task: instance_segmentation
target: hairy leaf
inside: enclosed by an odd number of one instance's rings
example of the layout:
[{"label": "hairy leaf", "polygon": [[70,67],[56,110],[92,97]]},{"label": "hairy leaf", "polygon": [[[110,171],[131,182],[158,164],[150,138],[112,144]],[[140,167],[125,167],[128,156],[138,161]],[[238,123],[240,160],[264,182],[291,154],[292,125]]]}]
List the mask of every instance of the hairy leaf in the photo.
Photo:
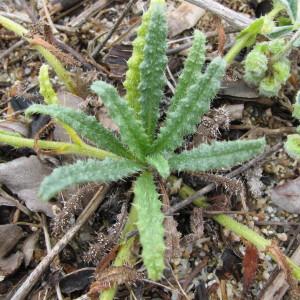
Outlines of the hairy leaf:
[{"label": "hairy leaf", "polygon": [[164,238],[164,232],[163,221],[164,217],[161,211],[161,203],[153,180],[153,176],[149,173],[145,171],[136,181],[134,187],[135,200],[134,201],[138,215],[137,220],[137,226],[140,237],[140,241],[143,247],[142,254],[143,260],[147,270],[149,278],[153,280],[157,280],[161,278],[164,267],[164,255],[165,251]]},{"label": "hairy leaf", "polygon": [[145,37],[148,31],[148,28],[150,16],[150,8],[143,16],[141,25],[137,32],[137,36],[133,43],[133,50],[132,55],[128,61],[128,70],[126,73],[126,78],[124,82],[124,86],[127,92],[125,97],[130,105],[136,113],[140,113],[140,101],[139,103],[140,96],[140,92],[138,88],[140,81],[140,64],[142,63],[144,56]]},{"label": "hairy leaf", "polygon": [[165,82],[165,76],[164,72],[167,64],[166,49],[167,29],[165,9],[165,5],[160,3],[153,3],[152,5],[148,32],[145,38],[146,41],[144,49],[144,59],[140,66],[141,75],[139,89],[141,96],[140,100],[141,106],[141,110],[140,115],[146,132],[151,139],[154,137],[156,127],[159,114],[159,105],[163,95],[163,89]]},{"label": "hairy leaf", "polygon": [[73,185],[91,182],[99,182],[103,183],[118,180],[135,173],[141,170],[140,165],[132,161],[126,160],[118,160],[106,159],[102,161],[98,160],[89,159],[85,161],[80,160],[74,164],[57,168],[47,177],[43,181],[40,187],[39,196],[44,200],[48,200],[54,196],[59,192]]},{"label": "hairy leaf", "polygon": [[252,158],[259,154],[264,150],[265,144],[265,139],[258,139],[256,140],[243,140],[223,142],[215,142],[210,145],[208,144],[203,144],[196,148],[190,151],[185,151],[180,154],[172,156],[169,160],[169,165],[172,170],[187,171],[205,171],[213,169],[229,168]]},{"label": "hairy leaf", "polygon": [[36,104],[31,106],[26,110],[26,114],[30,114],[39,113],[49,115],[57,119],[68,126],[74,129],[78,134],[96,144],[96,146],[112,152],[120,156],[129,157],[130,155],[127,150],[121,142],[109,131],[102,126],[95,118],[96,117],[89,116],[79,111],[64,107],[55,104],[51,105],[40,105]]},{"label": "hairy leaf", "polygon": [[288,135],[287,140],[284,146],[285,149],[288,154],[292,157],[298,160],[300,159],[300,135],[298,134],[290,134],[292,135]]},{"label": "hairy leaf", "polygon": [[291,19],[293,23],[299,22],[300,20],[300,8],[299,1],[297,0],[279,0],[284,6]]},{"label": "hairy leaf", "polygon": [[153,154],[155,155],[148,156],[146,159],[147,162],[151,165],[155,167],[158,172],[163,178],[167,178],[170,174],[170,169],[168,163],[168,162],[162,155],[158,154]]},{"label": "hairy leaf", "polygon": [[194,84],[195,84],[200,75],[201,71],[205,58],[205,38],[204,34],[198,31],[194,31],[194,38],[193,45],[189,52],[188,56],[185,62],[183,71],[179,78],[178,84],[177,84],[175,93],[171,101],[171,106],[170,104],[169,112],[174,111],[179,101],[186,96],[188,89]]},{"label": "hairy leaf", "polygon": [[58,103],[58,99],[55,91],[54,90],[50,81],[48,70],[48,65],[45,65],[45,64],[41,66],[39,73],[39,79],[40,93],[44,98],[44,102],[48,104],[56,104]]},{"label": "hairy leaf", "polygon": [[128,104],[128,103],[121,98],[114,87],[102,81],[97,81],[92,84],[91,89],[101,97],[101,99],[105,104],[112,118],[120,128],[121,138],[125,144],[127,144],[132,153],[140,158],[143,158],[145,154],[150,148],[149,144],[149,140],[141,123],[140,120],[137,119],[133,110]]},{"label": "hairy leaf", "polygon": [[201,117],[209,110],[211,101],[215,96],[220,86],[220,81],[224,74],[226,64],[224,60],[220,58],[215,58],[209,65],[205,74],[201,74],[194,85],[190,87],[185,98],[181,99],[174,111],[167,114],[167,118],[164,126],[161,130],[159,135],[154,145],[153,151],[158,152],[166,150],[171,151],[182,144],[182,137],[195,131],[195,125],[199,122]]}]

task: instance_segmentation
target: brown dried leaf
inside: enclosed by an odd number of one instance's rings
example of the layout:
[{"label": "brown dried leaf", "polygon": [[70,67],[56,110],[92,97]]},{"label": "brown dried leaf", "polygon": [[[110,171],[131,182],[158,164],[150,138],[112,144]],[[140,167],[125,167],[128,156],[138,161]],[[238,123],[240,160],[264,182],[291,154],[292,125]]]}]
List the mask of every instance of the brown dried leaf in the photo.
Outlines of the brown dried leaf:
[{"label": "brown dried leaf", "polygon": [[134,282],[143,278],[142,274],[138,272],[133,268],[128,266],[123,266],[119,267],[111,267],[108,269],[100,273],[96,274],[96,278],[95,282],[93,282],[90,288],[89,295],[95,295],[99,294],[102,290],[108,289],[114,285],[120,285],[125,283],[130,284]]},{"label": "brown dried leaf", "polygon": [[257,248],[253,245],[249,243],[246,246],[246,250],[245,255],[243,261],[243,293],[246,294],[251,286],[255,278],[258,266],[258,252]]},{"label": "brown dried leaf", "polygon": [[9,162],[0,164],[0,183],[6,186],[10,191],[18,196],[21,200],[25,201],[26,205],[28,209],[34,212],[44,212],[48,217],[53,217],[52,204],[41,201],[38,196],[38,191],[41,181],[52,172],[51,168],[44,164],[35,156],[31,156],[29,157],[23,157],[13,160]]},{"label": "brown dried leaf", "polygon": [[0,242],[1,240],[0,247],[0,257],[3,257],[9,253],[23,236],[23,232],[22,228],[14,224],[7,224],[3,225],[0,225]]},{"label": "brown dried leaf", "polygon": [[178,224],[176,220],[175,220],[173,216],[167,216],[164,223],[165,228],[166,242],[165,240],[166,246],[166,251],[165,256],[168,261],[172,259],[181,257],[182,252],[183,250],[180,245],[181,234],[177,229]]},{"label": "brown dried leaf", "polygon": [[95,242],[90,245],[89,249],[83,258],[86,262],[96,264],[102,259],[98,265],[106,264],[107,260],[112,255],[114,255],[114,250],[119,240],[121,234],[126,222],[127,216],[127,206],[123,204],[120,214],[117,215],[117,219],[115,223],[107,229],[107,233],[102,232],[98,233],[98,235]]},{"label": "brown dried leaf", "polygon": [[180,6],[173,11],[168,14],[168,19],[169,37],[173,37],[184,31],[193,27],[197,24],[200,18],[204,15],[205,11],[205,10],[192,4],[185,2],[183,2]]},{"label": "brown dried leaf", "polygon": [[204,229],[203,213],[203,209],[201,208],[195,207],[191,215],[190,222],[190,226],[195,238],[195,239],[199,239],[203,237]]},{"label": "brown dried leaf", "polygon": [[282,209],[286,211],[291,213],[295,213],[299,214],[300,212],[300,177],[296,178],[296,179],[288,181],[284,184],[276,187],[271,190],[271,198],[272,202]]},{"label": "brown dried leaf", "polygon": [[59,237],[65,233],[74,223],[77,215],[79,215],[83,209],[99,188],[101,185],[99,184],[91,183],[83,186],[78,189],[75,194],[73,194],[70,198],[63,202],[63,207],[59,213],[57,213],[53,219],[51,226],[52,227],[52,231],[55,237]]},{"label": "brown dried leaf", "polygon": [[40,232],[38,231],[28,236],[24,242],[23,246],[22,247],[22,251],[24,255],[24,264],[26,268],[30,263],[33,256],[34,251],[37,243],[39,239]]},{"label": "brown dried leaf", "polygon": [[24,257],[22,252],[19,251],[13,254],[8,257],[4,258],[0,258],[0,276],[7,276],[13,274],[21,265],[23,261],[23,257]]},{"label": "brown dried leaf", "polygon": [[17,133],[23,136],[23,137],[27,137],[28,135],[28,125],[23,123],[19,121],[12,121],[4,120],[6,121],[1,121],[0,126],[0,130],[3,130],[8,131],[13,133]]},{"label": "brown dried leaf", "polygon": [[284,272],[286,277],[287,282],[292,285],[293,285],[293,280],[291,274],[291,270],[289,266],[288,262],[285,256],[281,251],[276,243],[275,244],[274,240],[270,246],[266,248],[266,252],[268,252],[273,257],[274,257],[277,263]]}]

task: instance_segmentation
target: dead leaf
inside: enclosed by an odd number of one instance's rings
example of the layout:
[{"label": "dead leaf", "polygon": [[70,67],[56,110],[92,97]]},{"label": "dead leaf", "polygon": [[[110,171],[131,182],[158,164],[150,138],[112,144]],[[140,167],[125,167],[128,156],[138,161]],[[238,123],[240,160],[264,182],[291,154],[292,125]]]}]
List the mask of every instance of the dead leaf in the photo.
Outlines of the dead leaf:
[{"label": "dead leaf", "polygon": [[70,273],[65,276],[60,280],[59,285],[63,293],[69,294],[78,291],[85,289],[91,282],[92,281],[94,276],[95,268],[83,268]]},{"label": "dead leaf", "polygon": [[249,243],[246,246],[246,250],[245,255],[243,261],[243,290],[244,296],[248,291],[251,286],[252,285],[255,278],[258,266],[258,252],[257,248],[253,245]]},{"label": "dead leaf", "polygon": [[296,179],[288,181],[284,184],[276,187],[271,190],[271,198],[272,202],[283,210],[284,210],[291,213],[295,213],[299,214],[300,212],[300,177],[296,178]]},{"label": "dead leaf", "polygon": [[168,18],[169,36],[173,37],[179,34],[184,31],[193,27],[197,24],[200,18],[205,14],[205,10],[192,4],[185,2],[183,2],[180,6],[173,11],[168,14]]},{"label": "dead leaf", "polygon": [[0,130],[2,130],[9,131],[9,132],[21,134],[23,137],[27,137],[28,135],[28,126],[25,124],[21,122],[17,121],[6,121],[6,120],[0,122]]},{"label": "dead leaf", "polygon": [[165,225],[166,241],[166,252],[165,256],[168,261],[174,259],[181,257],[181,255],[183,251],[182,247],[180,245],[181,234],[178,230],[177,228],[178,224],[176,220],[175,220],[173,216],[169,216],[165,218],[164,227]]},{"label": "dead leaf", "polygon": [[190,222],[191,229],[194,235],[195,239],[200,239],[203,237],[204,231],[203,211],[203,209],[201,208],[195,207],[193,210],[191,217]]},{"label": "dead leaf", "polygon": [[92,283],[90,287],[89,295],[96,295],[100,292],[109,288],[116,284],[119,285],[126,283],[129,284],[134,282],[143,278],[142,274],[135,270],[134,268],[127,266],[123,266],[117,267],[113,266],[107,269],[100,273],[96,273],[96,278],[95,282]]},{"label": "dead leaf", "polygon": [[103,105],[99,110],[98,114],[97,112],[97,117],[100,123],[107,129],[117,132],[119,132],[119,128],[118,127],[108,115],[107,110]]},{"label": "dead leaf", "polygon": [[22,228],[14,224],[7,224],[3,225],[0,225],[0,242],[1,240],[0,247],[0,257],[3,257],[9,253],[23,236],[23,232]]},{"label": "dead leaf", "polygon": [[23,244],[22,249],[22,251],[24,255],[24,261],[25,267],[27,267],[31,261],[34,251],[37,241],[38,243],[40,232],[38,231],[34,233],[27,237]]},{"label": "dead leaf", "polygon": [[24,256],[22,252],[19,251],[15,253],[6,258],[0,258],[0,276],[7,276],[13,274],[21,265],[23,261],[23,258]]},{"label": "dead leaf", "polygon": [[9,162],[0,164],[0,182],[8,188],[12,193],[16,194],[19,198],[25,202],[28,209],[34,212],[44,212],[48,217],[53,217],[52,206],[50,203],[42,202],[38,197],[38,190],[41,183],[44,178],[52,172],[51,168],[44,164],[35,156],[31,156],[29,157],[23,157],[13,160]]}]

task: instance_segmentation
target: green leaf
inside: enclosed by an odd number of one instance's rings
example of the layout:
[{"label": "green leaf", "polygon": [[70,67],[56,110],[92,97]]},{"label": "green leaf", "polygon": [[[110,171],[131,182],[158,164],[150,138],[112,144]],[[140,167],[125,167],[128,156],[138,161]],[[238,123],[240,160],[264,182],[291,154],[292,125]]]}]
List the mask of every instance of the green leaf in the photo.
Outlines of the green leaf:
[{"label": "green leaf", "polygon": [[145,172],[135,181],[134,190],[135,197],[134,202],[137,212],[137,227],[139,232],[140,240],[142,247],[142,253],[143,261],[148,273],[149,278],[153,280],[159,280],[165,267],[164,262],[165,245],[164,244],[164,230],[163,223],[164,217],[161,211],[161,202],[154,183],[153,177],[149,172]]},{"label": "green leaf", "polygon": [[165,6],[164,4],[156,3],[152,3],[149,28],[145,38],[144,59],[140,66],[140,73],[141,75],[139,89],[141,97],[140,99],[141,109],[140,116],[146,132],[152,141],[155,132],[159,115],[159,105],[164,93],[162,90],[165,84],[165,74],[164,74],[167,62],[166,51],[167,29]]},{"label": "green leaf", "polygon": [[45,65],[45,64],[41,66],[39,73],[39,81],[40,93],[44,98],[44,102],[47,104],[56,104],[58,103],[58,99],[56,93],[53,88],[49,77],[48,69],[48,65]]},{"label": "green leaf", "polygon": [[290,134],[292,135],[288,135],[286,143],[285,142],[284,147],[287,153],[292,157],[299,160],[300,158],[300,135],[298,134]]},{"label": "green leaf", "polygon": [[299,1],[297,0],[277,0],[282,4],[283,4],[285,8],[293,23],[299,22],[300,20],[300,16]]},{"label": "green leaf", "polygon": [[229,168],[246,161],[261,153],[264,149],[265,145],[265,139],[258,139],[256,140],[251,140],[247,141],[242,140],[223,142],[215,142],[210,145],[208,144],[203,144],[196,148],[190,151],[185,151],[180,154],[172,156],[169,160],[169,165],[172,170],[185,171],[205,171],[214,169]]},{"label": "green leaf", "polygon": [[253,45],[256,41],[256,38],[259,33],[261,33],[261,31],[264,25],[264,17],[262,17],[257,19],[247,27],[241,31],[238,35],[236,39],[236,44],[239,39],[243,39],[246,35],[248,36],[247,43],[244,44],[245,47],[249,47]]},{"label": "green leaf", "polygon": [[148,31],[151,10],[149,9],[143,16],[141,25],[137,32],[137,36],[133,43],[133,50],[132,55],[128,61],[128,70],[126,73],[126,78],[124,82],[124,86],[126,90],[126,94],[125,98],[136,113],[140,113],[140,92],[138,88],[140,81],[140,64],[142,63],[144,56],[145,37]]},{"label": "green leaf", "polygon": [[125,144],[127,144],[132,153],[138,157],[143,158],[149,149],[149,139],[145,132],[145,131],[140,120],[137,119],[135,114],[132,108],[128,104],[128,103],[121,98],[114,87],[102,81],[96,81],[92,84],[91,88],[94,92],[100,96],[106,107],[111,117],[120,128],[121,138]]},{"label": "green leaf", "polygon": [[141,170],[140,165],[132,161],[126,160],[118,160],[106,159],[102,161],[98,160],[89,159],[85,161],[81,160],[71,165],[60,167],[55,169],[52,174],[45,178],[40,186],[39,195],[45,201],[50,199],[59,192],[73,185],[91,182],[96,182],[103,183],[115,181],[133,174]]},{"label": "green leaf", "polygon": [[168,161],[160,154],[156,154],[146,157],[146,161],[157,170],[160,175],[164,178],[167,178],[170,174],[170,169],[168,163]]},{"label": "green leaf", "polygon": [[285,26],[275,27],[273,31],[269,34],[268,35],[269,38],[274,39],[281,37],[283,37],[292,32],[294,27],[293,25],[287,25]]},{"label": "green leaf", "polygon": [[86,115],[82,112],[78,111],[55,104],[51,105],[40,105],[36,104],[29,107],[26,111],[27,115],[38,113],[49,115],[57,119],[63,123],[74,129],[78,134],[94,143],[98,147],[102,148],[118,155],[126,157],[130,157],[128,151],[120,141],[108,130],[103,127],[94,117]]},{"label": "green leaf", "polygon": [[201,69],[205,60],[205,38],[204,34],[198,31],[194,31],[194,39],[192,47],[189,52],[188,56],[185,62],[183,71],[179,78],[178,84],[177,84],[175,93],[171,101],[171,106],[170,104],[169,112],[174,111],[179,101],[186,96],[188,89],[194,84],[195,84],[201,72]]},{"label": "green leaf", "polygon": [[209,110],[211,101],[215,96],[220,86],[220,81],[224,75],[226,63],[222,58],[215,58],[209,65],[205,74],[201,74],[194,85],[190,87],[187,93],[187,96],[180,101],[174,112],[168,112],[164,127],[162,127],[157,139],[154,144],[153,151],[158,153],[167,150],[172,151],[182,144],[182,138],[186,135],[195,132],[195,125],[199,122],[201,117]]},{"label": "green leaf", "polygon": [[132,55],[128,61],[128,70],[126,73],[126,78],[124,82],[124,86],[126,90],[126,94],[125,98],[137,114],[139,113],[141,108],[139,100],[141,95],[138,86],[139,88],[141,74],[140,73],[140,66],[144,58],[144,49],[146,41],[145,39],[147,32],[148,34],[149,22],[150,18],[153,4],[159,3],[164,5],[165,1],[163,0],[152,0],[149,8],[147,12],[145,12],[142,18],[142,22],[140,26],[137,31],[137,36],[133,43],[133,50]]}]

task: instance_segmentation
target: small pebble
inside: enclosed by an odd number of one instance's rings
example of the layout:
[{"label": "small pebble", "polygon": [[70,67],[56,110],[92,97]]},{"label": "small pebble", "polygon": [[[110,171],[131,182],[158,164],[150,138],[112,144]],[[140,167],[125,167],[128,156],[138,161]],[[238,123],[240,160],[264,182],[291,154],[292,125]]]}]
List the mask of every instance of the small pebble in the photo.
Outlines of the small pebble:
[{"label": "small pebble", "polygon": [[288,240],[288,237],[286,233],[278,233],[277,236],[279,240],[284,241],[284,242]]},{"label": "small pebble", "polygon": [[270,276],[270,274],[266,271],[264,272],[263,273],[263,278],[266,280],[268,280]]}]

